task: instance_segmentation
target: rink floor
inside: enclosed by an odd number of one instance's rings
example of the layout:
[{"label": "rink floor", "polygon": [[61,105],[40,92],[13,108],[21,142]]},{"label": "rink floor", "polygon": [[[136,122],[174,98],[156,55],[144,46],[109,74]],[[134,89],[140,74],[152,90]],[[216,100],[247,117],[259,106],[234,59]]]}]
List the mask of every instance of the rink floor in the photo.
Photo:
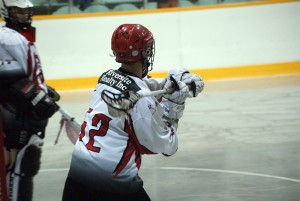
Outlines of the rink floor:
[{"label": "rink floor", "polygon": [[[179,150],[173,157],[165,157],[161,155],[143,155],[140,175],[144,181],[145,188],[153,201],[300,201],[300,74],[291,75],[229,80],[207,81],[205,89],[197,98],[188,99],[183,117],[179,123]],[[73,146],[63,131],[57,146],[54,142],[59,128],[60,113],[56,113],[50,120],[47,130],[40,173],[35,178],[34,201],[60,201],[66,176],[69,166]],[[60,104],[65,110],[81,121],[88,106],[92,90],[60,92],[62,97]]]}]

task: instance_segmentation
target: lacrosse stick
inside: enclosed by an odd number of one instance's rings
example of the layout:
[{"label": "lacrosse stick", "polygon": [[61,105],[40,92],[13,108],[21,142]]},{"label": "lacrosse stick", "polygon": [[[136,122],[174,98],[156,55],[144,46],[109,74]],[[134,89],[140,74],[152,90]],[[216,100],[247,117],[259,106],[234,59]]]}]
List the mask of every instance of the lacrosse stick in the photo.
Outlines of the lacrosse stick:
[{"label": "lacrosse stick", "polygon": [[108,106],[109,113],[113,116],[120,116],[122,112],[126,112],[124,113],[127,114],[128,110],[132,109],[139,99],[144,98],[142,97],[156,96],[171,93],[173,93],[173,91],[179,90],[179,86],[174,77],[170,75],[170,80],[172,81],[173,87],[174,88],[169,89],[165,89],[154,91],[146,92],[148,91],[136,92],[132,91],[128,91],[121,93],[114,93],[110,91],[106,90],[103,90],[101,94],[101,98],[105,101]]},{"label": "lacrosse stick", "polygon": [[139,99],[144,97],[155,96],[165,94],[167,93],[167,90],[165,89],[161,90],[153,91],[149,92],[137,93],[132,91],[128,91],[121,93],[114,93],[110,91],[106,90],[103,91],[101,95],[101,97],[106,103],[106,104],[114,109],[125,112],[131,109],[136,103]]},{"label": "lacrosse stick", "polygon": [[60,129],[58,133],[55,141],[54,144],[57,144],[58,140],[60,136],[60,134],[64,125],[65,125],[65,127],[66,133],[68,137],[73,144],[75,144],[79,135],[81,128],[81,124],[73,117],[68,113],[65,111],[60,107],[59,111],[62,115],[60,122]]}]

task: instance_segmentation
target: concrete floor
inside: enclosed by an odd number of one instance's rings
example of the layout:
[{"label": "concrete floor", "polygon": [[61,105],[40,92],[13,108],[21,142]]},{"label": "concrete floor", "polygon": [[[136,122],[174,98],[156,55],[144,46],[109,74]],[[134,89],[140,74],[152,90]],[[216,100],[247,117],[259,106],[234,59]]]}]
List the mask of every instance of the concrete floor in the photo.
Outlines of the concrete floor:
[{"label": "concrete floor", "polygon": [[[207,81],[205,90],[197,98],[188,99],[184,117],[180,120],[179,129],[179,150],[173,157],[165,157],[161,155],[144,155],[140,175],[144,179],[145,188],[153,201],[300,201],[300,74],[296,75],[288,75],[234,80],[212,81]],[[42,167],[35,179],[34,201],[60,201],[65,180],[69,166],[73,146],[63,131],[57,145],[53,145],[59,128],[60,113],[56,113],[50,121],[47,131],[42,159]],[[92,89],[87,91],[61,92],[61,98],[60,105],[80,121],[86,112]]]}]

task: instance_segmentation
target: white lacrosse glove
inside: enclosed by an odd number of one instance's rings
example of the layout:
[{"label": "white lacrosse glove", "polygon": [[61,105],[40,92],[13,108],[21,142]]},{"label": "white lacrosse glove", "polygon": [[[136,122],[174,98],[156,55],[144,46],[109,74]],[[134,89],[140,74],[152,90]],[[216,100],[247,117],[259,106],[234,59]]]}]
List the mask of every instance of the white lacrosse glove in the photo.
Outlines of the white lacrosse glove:
[{"label": "white lacrosse glove", "polygon": [[184,104],[189,94],[189,89],[187,85],[183,82],[179,81],[180,80],[175,79],[173,75],[170,75],[167,79],[166,84],[165,82],[164,88],[168,93],[163,95],[163,97],[175,103],[180,104]]},{"label": "white lacrosse glove", "polygon": [[189,96],[187,97],[197,97],[199,93],[203,91],[204,87],[204,82],[201,76],[194,74],[188,73],[183,75],[183,79],[182,81],[188,85],[190,90],[189,91]]},{"label": "white lacrosse glove", "polygon": [[173,76],[177,81],[181,81],[188,85],[189,87],[189,92],[188,96],[189,98],[193,97],[197,97],[198,94],[202,91],[204,87],[204,83],[202,77],[196,74],[193,74],[191,73],[187,70],[183,68],[175,68],[171,70],[170,70],[168,74],[168,76],[173,75]]},{"label": "white lacrosse glove", "polygon": [[161,103],[162,106],[164,111],[164,117],[165,115],[168,119],[173,120],[179,119],[183,116],[183,112],[185,108],[185,103],[181,104],[178,104],[171,101],[163,97]]},{"label": "white lacrosse glove", "polygon": [[171,119],[178,119],[182,117],[184,108],[185,108],[185,100],[187,99],[189,92],[188,86],[183,82],[176,80],[173,75],[169,75],[171,76],[168,76],[167,80],[164,86],[164,90],[165,88],[169,93],[163,95],[163,96],[162,102],[165,113],[165,117],[166,116]]}]

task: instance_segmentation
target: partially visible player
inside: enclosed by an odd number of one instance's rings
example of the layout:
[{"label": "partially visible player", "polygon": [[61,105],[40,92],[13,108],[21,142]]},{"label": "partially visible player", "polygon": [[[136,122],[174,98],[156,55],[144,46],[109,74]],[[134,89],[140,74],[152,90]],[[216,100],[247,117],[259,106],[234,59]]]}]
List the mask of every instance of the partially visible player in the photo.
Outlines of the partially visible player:
[{"label": "partially visible player", "polygon": [[[186,79],[181,79],[184,73],[179,70],[170,73],[168,79],[158,80],[147,78],[148,72],[152,70],[155,46],[153,35],[147,28],[139,24],[123,24],[116,28],[112,35],[111,46],[117,62],[122,66],[117,69],[112,69],[102,74],[95,89],[81,129],[81,133],[75,145],[69,172],[64,186],[63,201],[81,201],[85,200],[114,201],[149,201],[150,199],[143,186],[143,182],[138,173],[141,166],[141,157],[145,154],[156,154],[160,153],[166,156],[170,156],[176,153],[178,146],[177,130],[178,120],[182,117],[185,101],[189,95],[196,96],[204,88],[200,77],[186,72]],[[107,90],[114,93],[119,93],[127,91],[147,91],[165,88],[173,90],[173,84],[169,79],[173,74],[179,89],[165,96],[162,103],[155,97],[147,97],[140,99],[128,113],[128,116],[115,116],[109,112],[108,106],[101,98],[102,91]],[[192,95],[184,82],[194,85]]]},{"label": "partially visible player", "polygon": [[0,29],[0,118],[3,122],[4,132],[5,159],[9,189],[8,195],[10,201],[31,201],[33,193],[33,178],[38,172],[40,165],[41,150],[48,120],[59,108],[55,101],[59,101],[59,94],[53,89],[45,84],[44,77],[38,53],[35,44],[35,28],[31,26],[33,11],[33,4],[28,0],[0,0],[0,13],[5,22],[5,26]]}]

